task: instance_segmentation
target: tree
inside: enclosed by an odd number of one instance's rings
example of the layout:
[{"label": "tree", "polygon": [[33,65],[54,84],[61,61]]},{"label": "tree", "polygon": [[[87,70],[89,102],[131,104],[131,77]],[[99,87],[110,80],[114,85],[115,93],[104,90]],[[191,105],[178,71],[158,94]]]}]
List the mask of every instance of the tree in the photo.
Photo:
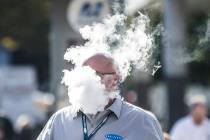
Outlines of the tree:
[{"label": "tree", "polygon": [[12,52],[13,56],[13,64],[30,64],[35,65],[39,72],[41,72],[39,76],[40,81],[46,80],[48,76],[48,46],[49,48],[48,39],[50,21],[49,18],[50,0],[24,0],[20,1],[16,0],[0,0],[0,18],[1,16],[0,25],[0,40],[6,37],[12,38],[16,43],[18,47],[16,51]]}]

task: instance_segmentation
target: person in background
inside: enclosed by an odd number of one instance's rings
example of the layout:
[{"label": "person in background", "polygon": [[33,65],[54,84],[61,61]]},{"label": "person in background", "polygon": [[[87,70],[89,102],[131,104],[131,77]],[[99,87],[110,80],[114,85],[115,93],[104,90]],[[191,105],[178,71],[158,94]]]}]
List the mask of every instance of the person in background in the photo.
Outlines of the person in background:
[{"label": "person in background", "polygon": [[0,140],[13,140],[15,134],[12,123],[11,122],[7,117],[1,114],[0,115]]},{"label": "person in background", "polygon": [[174,140],[210,140],[210,122],[208,118],[207,117],[207,101],[204,95],[193,95],[189,100],[190,114],[183,118],[182,118],[176,122],[172,128],[171,133],[171,139]]},{"label": "person in background", "polygon": [[33,133],[31,132],[33,132],[33,128],[31,122],[31,120],[30,116],[27,115],[27,114],[23,114],[19,116],[16,122],[16,140],[32,140]]},{"label": "person in background", "polygon": [[21,132],[17,135],[17,140],[32,140],[33,133],[32,135],[33,131],[33,129],[29,126],[24,126],[26,127],[22,128]]},{"label": "person in background", "polygon": [[163,134],[164,138],[164,140],[171,140],[170,135],[168,133],[164,132]]}]

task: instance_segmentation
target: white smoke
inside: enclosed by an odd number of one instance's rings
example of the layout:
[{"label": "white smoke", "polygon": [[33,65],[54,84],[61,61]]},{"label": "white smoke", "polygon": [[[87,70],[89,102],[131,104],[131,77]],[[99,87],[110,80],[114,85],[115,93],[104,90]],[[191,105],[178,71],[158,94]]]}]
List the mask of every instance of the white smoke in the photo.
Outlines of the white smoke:
[{"label": "white smoke", "polygon": [[206,25],[207,27],[206,32],[204,37],[199,40],[199,44],[203,44],[209,41],[210,39],[210,17],[207,21]]},{"label": "white smoke", "polygon": [[96,114],[96,113],[104,110],[104,108],[108,103],[110,98],[112,99],[116,97],[118,94],[118,92],[107,92],[105,88],[105,85],[101,83],[101,77],[97,76],[94,70],[88,66],[84,66],[82,67],[78,67],[71,71],[65,70],[64,69],[64,74],[63,83],[68,86],[68,91],[69,101],[71,104],[73,108],[73,112],[77,113],[80,109],[81,110],[86,114]]},{"label": "white smoke", "polygon": [[150,3],[152,3],[150,2],[155,0],[125,0],[126,5],[125,10],[126,13],[130,15],[134,14],[135,12],[142,8],[146,6]]},{"label": "white smoke", "polygon": [[[81,66],[84,61],[88,58],[94,54],[98,53],[102,53],[110,55],[113,57],[117,64],[123,80],[130,74],[131,68],[133,66],[144,71],[152,73],[152,65],[151,60],[153,48],[153,40],[150,35],[146,33],[146,27],[149,21],[145,15],[140,14],[134,21],[132,25],[127,29],[123,29],[126,31],[122,31],[118,35],[117,27],[125,27],[125,23],[126,17],[123,15],[115,15],[109,18],[104,20],[103,23],[99,23],[92,26],[86,26],[79,31],[84,39],[88,40],[84,46],[78,46],[71,48],[69,48],[63,58],[70,61],[77,66]],[[109,45],[114,42],[118,43],[114,46]]]},{"label": "white smoke", "polygon": [[112,92],[106,91],[104,84],[101,83],[100,77],[96,76],[95,71],[89,67],[82,66],[84,61],[90,57],[97,53],[102,53],[111,56],[115,60],[122,78],[122,82],[130,73],[132,66],[147,72],[152,72],[151,66],[152,66],[151,60],[153,47],[153,41],[151,36],[146,33],[146,27],[149,21],[147,17],[141,14],[134,20],[132,25],[127,28],[125,22],[127,18],[123,15],[115,15],[103,20],[103,22],[95,24],[92,26],[86,26],[80,30],[82,36],[87,42],[82,46],[75,46],[68,49],[64,56],[64,59],[73,63],[75,67],[72,71],[66,70],[64,72],[63,82],[68,88],[69,101],[72,105],[72,106],[76,111],[81,110],[87,114],[95,114],[98,112],[103,111],[108,102],[110,98],[115,98],[119,92]]},{"label": "white smoke", "polygon": [[157,9],[161,9],[160,7],[162,6],[164,1],[162,0],[124,0],[125,2],[125,14],[128,15],[133,15],[137,12],[142,9],[151,9],[149,10],[154,9],[152,10]]}]

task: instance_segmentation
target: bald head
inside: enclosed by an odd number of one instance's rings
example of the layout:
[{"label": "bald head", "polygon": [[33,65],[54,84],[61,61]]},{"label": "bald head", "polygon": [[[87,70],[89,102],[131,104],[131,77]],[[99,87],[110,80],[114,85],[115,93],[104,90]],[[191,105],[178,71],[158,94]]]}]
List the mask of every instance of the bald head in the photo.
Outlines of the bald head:
[{"label": "bald head", "polygon": [[114,59],[110,57],[100,53],[96,54],[86,60],[83,64],[85,66],[90,66],[90,67],[98,72],[105,73],[112,73],[116,72],[116,68],[114,63]]},{"label": "bald head", "polygon": [[[83,66],[88,66],[95,70],[98,76],[100,76],[101,80],[101,84],[102,83],[104,84],[107,91],[110,92],[117,91],[119,89],[118,85],[120,78],[120,77],[116,69],[114,59],[110,57],[103,54],[96,54],[86,60],[83,64]],[[110,100],[108,105],[107,106],[112,103],[113,100]]]}]

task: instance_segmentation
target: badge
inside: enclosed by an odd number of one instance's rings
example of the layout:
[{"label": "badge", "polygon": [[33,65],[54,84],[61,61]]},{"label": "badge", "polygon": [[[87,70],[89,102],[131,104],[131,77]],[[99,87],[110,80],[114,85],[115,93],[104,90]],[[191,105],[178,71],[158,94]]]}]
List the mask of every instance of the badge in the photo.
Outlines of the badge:
[{"label": "badge", "polygon": [[123,140],[123,137],[119,135],[115,134],[106,134],[105,137],[109,140]]}]

